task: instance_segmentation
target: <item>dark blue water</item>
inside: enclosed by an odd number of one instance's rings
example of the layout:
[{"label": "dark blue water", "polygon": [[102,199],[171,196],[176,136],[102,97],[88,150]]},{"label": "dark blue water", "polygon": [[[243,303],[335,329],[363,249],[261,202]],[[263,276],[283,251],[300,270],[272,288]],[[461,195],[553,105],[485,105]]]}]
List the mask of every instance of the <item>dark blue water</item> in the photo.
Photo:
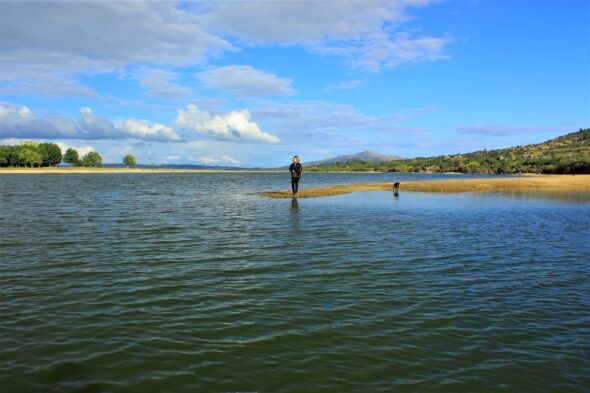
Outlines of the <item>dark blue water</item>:
[{"label": "dark blue water", "polygon": [[[586,193],[531,192],[440,194],[402,192],[398,199],[387,192],[365,192],[315,199],[265,199],[254,192],[289,187],[288,175],[269,173],[178,173],[162,174],[2,175],[0,184],[0,392],[299,392],[484,391],[569,392],[590,390],[590,195]],[[306,174],[300,186],[406,179],[413,175],[373,174]]]}]

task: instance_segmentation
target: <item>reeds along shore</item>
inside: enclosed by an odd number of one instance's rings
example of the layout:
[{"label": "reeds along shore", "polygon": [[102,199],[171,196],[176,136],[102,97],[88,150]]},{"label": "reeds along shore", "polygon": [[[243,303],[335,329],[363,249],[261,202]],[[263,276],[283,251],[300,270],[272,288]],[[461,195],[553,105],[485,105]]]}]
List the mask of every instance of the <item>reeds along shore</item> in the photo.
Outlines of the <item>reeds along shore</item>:
[{"label": "reeds along shore", "polygon": [[[483,191],[507,189],[540,189],[563,190],[586,190],[590,193],[590,175],[547,175],[545,176],[528,176],[504,178],[449,179],[444,180],[416,181],[402,182],[400,191],[443,192],[450,193]],[[384,183],[372,183],[328,186],[316,188],[302,189],[298,192],[297,197],[302,198],[329,196],[349,193],[356,191],[392,191],[393,181]],[[261,192],[259,195],[274,198],[289,198],[294,197],[289,190]]]}]

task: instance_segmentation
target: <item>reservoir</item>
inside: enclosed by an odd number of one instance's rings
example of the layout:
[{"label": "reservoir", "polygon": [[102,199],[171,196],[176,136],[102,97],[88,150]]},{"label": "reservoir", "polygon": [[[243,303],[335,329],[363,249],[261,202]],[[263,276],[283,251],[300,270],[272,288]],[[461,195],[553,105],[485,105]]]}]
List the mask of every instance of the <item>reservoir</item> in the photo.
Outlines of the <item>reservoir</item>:
[{"label": "reservoir", "polygon": [[439,179],[454,175],[304,173],[300,187],[361,182],[402,181],[399,199],[388,192],[360,192],[323,198],[271,199],[255,195],[260,191],[289,188],[289,173],[142,173],[136,174],[110,174],[0,175],[0,384],[2,392],[295,392],[531,391],[587,391],[590,365],[590,193],[525,191],[447,194],[403,192],[404,180]]}]

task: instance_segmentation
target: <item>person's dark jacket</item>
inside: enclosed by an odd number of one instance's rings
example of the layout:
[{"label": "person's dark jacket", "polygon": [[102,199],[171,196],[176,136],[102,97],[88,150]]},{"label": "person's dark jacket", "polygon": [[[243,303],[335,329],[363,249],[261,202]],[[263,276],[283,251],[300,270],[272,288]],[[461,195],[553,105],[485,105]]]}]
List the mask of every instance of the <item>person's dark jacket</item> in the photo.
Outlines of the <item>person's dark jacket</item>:
[{"label": "person's dark jacket", "polygon": [[299,163],[292,163],[289,168],[292,177],[300,177],[303,170],[303,166]]}]

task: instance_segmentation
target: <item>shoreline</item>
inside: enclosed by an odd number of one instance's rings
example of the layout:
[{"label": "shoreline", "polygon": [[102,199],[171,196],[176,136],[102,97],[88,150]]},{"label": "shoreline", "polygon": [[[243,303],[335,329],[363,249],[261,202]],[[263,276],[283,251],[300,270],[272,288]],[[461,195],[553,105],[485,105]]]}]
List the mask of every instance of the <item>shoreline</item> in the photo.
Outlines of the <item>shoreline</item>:
[{"label": "shoreline", "polygon": [[32,168],[26,168],[0,168],[0,175],[5,174],[88,174],[111,173],[199,173],[221,173],[225,172],[230,173],[258,173],[280,173],[285,171],[268,169],[246,169],[242,170],[230,169],[216,169],[162,168],[117,168],[102,167],[98,168],[82,167],[54,167]]},{"label": "shoreline", "polygon": [[[285,169],[275,169],[271,168],[265,169],[213,169],[169,168],[154,168],[110,167],[79,167],[60,166],[56,167],[43,167],[39,168],[21,167],[0,167],[0,175],[5,174],[55,174],[104,173],[225,173],[287,173]],[[310,171],[307,173],[319,173],[360,174],[383,174],[391,172],[366,171]],[[398,172],[405,174],[439,174],[463,176],[466,175],[477,175],[486,176],[490,174],[468,174],[456,172],[435,173],[433,172]],[[505,175],[508,176],[519,176],[524,177],[535,176],[573,176],[571,175],[545,175],[533,173],[523,173],[519,175]],[[584,175],[575,175],[579,177]]]},{"label": "shoreline", "polygon": [[[453,193],[517,189],[545,189],[557,191],[578,190],[590,192],[590,175],[539,175],[535,176],[496,178],[479,178],[414,181],[402,182],[400,188],[400,192],[408,191]],[[359,191],[392,191],[393,182],[383,182],[379,183],[368,183],[337,185],[313,188],[303,189],[297,194],[297,198],[308,198],[339,195]],[[271,198],[294,198],[290,190],[260,192],[258,195]]]}]

